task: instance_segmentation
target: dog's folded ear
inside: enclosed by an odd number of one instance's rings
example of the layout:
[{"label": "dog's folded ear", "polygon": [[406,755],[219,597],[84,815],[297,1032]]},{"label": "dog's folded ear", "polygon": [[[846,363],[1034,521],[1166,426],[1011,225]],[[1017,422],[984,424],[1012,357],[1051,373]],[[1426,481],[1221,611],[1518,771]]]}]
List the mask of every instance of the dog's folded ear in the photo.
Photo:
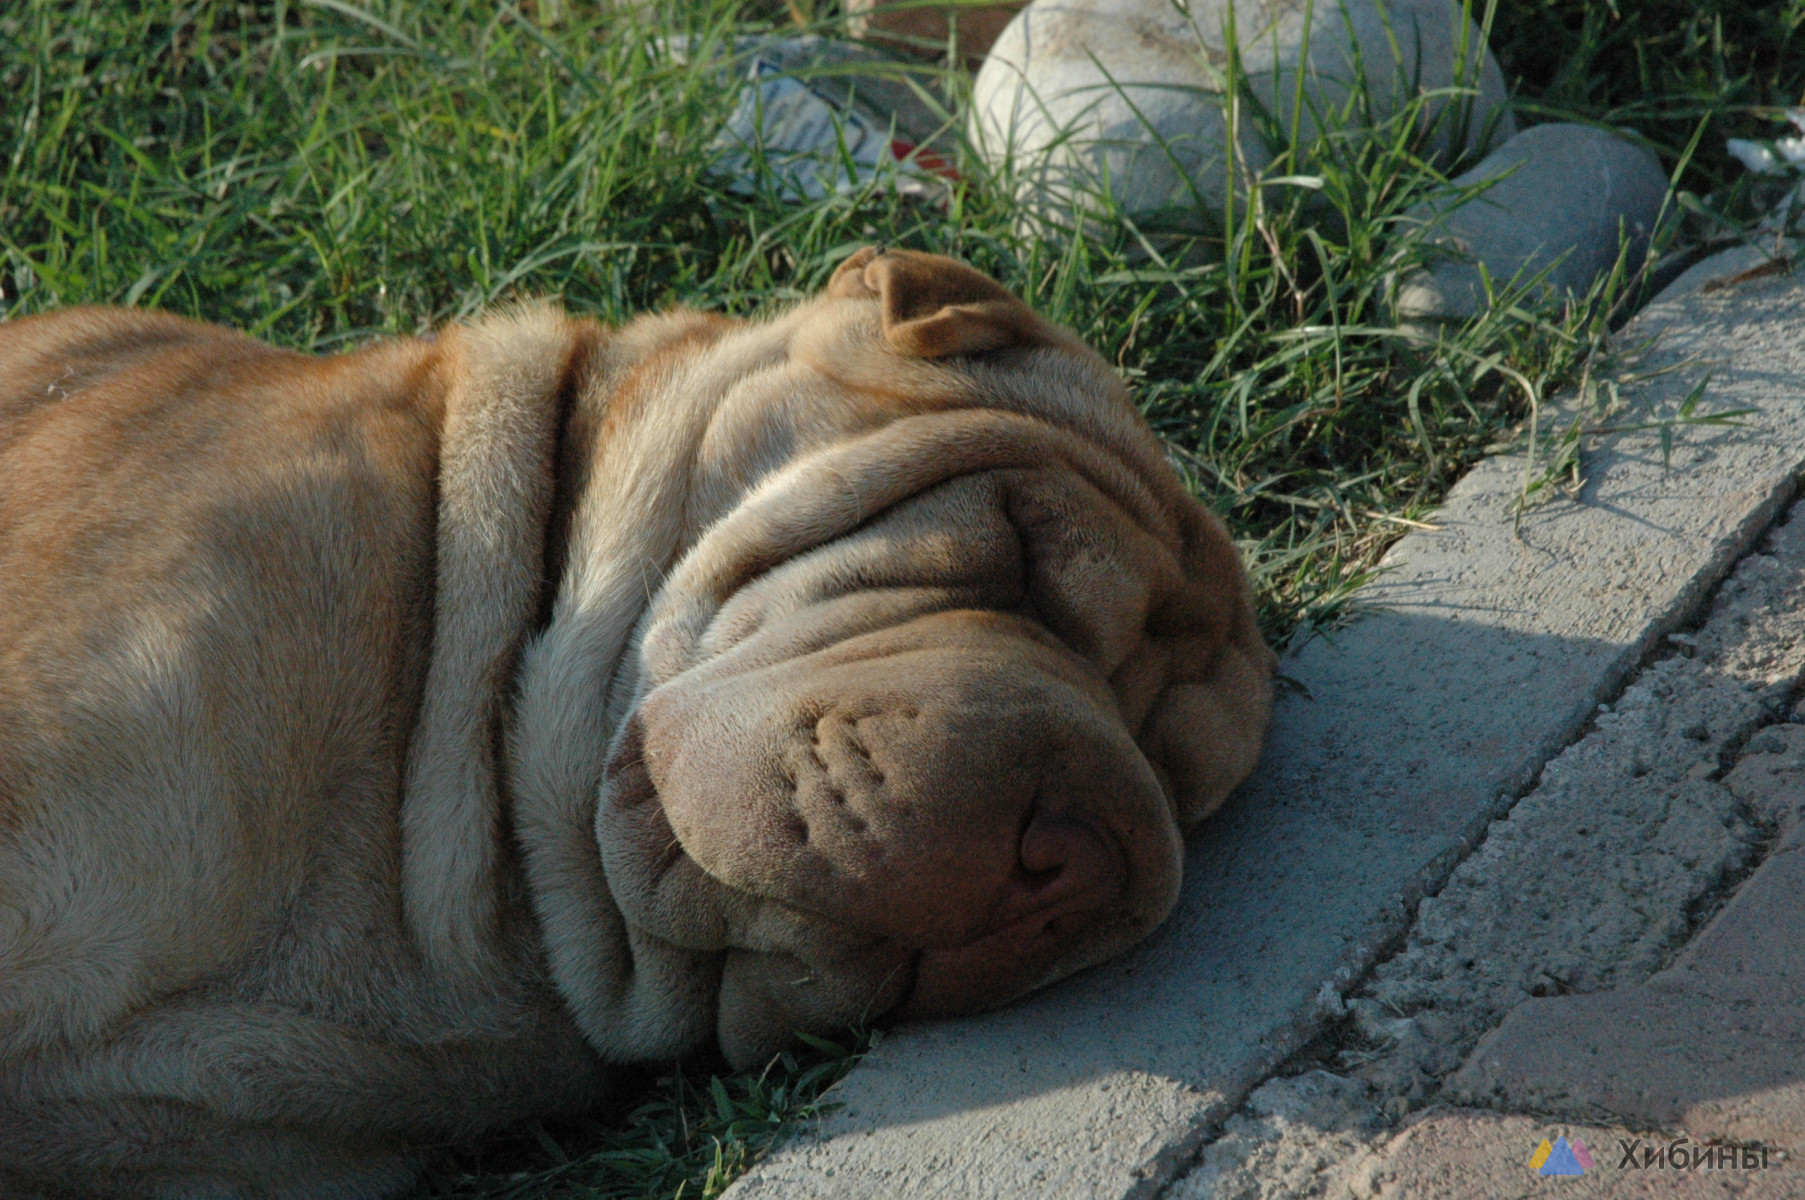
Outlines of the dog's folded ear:
[{"label": "dog's folded ear", "polygon": [[933,359],[962,354],[972,354],[1019,346],[1062,343],[1070,339],[1057,327],[1041,318],[1003,286],[968,265],[946,257],[912,251],[866,247],[853,254],[838,269],[826,289],[830,298],[877,298],[881,304],[884,338],[893,350],[908,356]]}]

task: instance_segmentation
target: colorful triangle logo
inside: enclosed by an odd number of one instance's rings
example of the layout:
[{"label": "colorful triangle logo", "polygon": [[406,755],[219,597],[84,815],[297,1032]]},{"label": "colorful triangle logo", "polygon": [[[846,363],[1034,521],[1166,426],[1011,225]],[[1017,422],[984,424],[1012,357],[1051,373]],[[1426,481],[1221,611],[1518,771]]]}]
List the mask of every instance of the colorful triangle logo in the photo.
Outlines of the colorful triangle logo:
[{"label": "colorful triangle logo", "polygon": [[1578,1151],[1563,1137],[1556,1138],[1551,1147],[1545,1138],[1538,1148],[1535,1158],[1541,1160],[1538,1165],[1532,1158],[1532,1165],[1537,1166],[1538,1174],[1546,1176],[1579,1176],[1586,1172],[1578,1156],[1584,1149],[1581,1142]]}]

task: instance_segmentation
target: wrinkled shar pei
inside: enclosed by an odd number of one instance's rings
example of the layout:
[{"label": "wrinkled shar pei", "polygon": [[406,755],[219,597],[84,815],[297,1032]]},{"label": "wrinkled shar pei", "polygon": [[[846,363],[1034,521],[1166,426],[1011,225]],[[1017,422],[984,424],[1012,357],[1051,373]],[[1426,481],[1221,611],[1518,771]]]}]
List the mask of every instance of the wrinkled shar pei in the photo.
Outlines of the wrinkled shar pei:
[{"label": "wrinkled shar pei", "polygon": [[595,1105],[615,1065],[719,1049],[736,1066],[760,1064],[795,1032],[991,1008],[1123,950],[1159,924],[1178,893],[1182,837],[1253,768],[1268,715],[1271,665],[1231,541],[1185,489],[1104,360],[971,267],[926,254],[861,250],[821,295],[767,321],[673,312],[610,329],[543,304],[325,359],[279,350],[223,329],[155,313],[84,308],[0,326],[0,1192],[6,1195],[376,1197],[407,1185],[426,1147],[530,1115]]}]

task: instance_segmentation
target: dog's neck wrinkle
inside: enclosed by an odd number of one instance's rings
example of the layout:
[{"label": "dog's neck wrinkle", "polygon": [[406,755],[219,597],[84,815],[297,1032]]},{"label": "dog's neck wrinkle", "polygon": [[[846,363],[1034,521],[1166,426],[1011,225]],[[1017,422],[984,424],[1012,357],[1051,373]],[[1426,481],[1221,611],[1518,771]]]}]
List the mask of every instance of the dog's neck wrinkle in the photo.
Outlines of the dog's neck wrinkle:
[{"label": "dog's neck wrinkle", "polygon": [[687,530],[684,515],[708,425],[731,388],[711,383],[724,375],[720,357],[736,358],[738,322],[686,312],[647,319],[592,341],[579,373],[559,448],[560,493],[549,523],[546,559],[553,598],[522,653],[508,751],[513,827],[528,877],[546,957],[559,992],[598,1050],[653,1047],[653,1056],[688,1051],[712,1033],[712,1019],[678,1019],[683,1012],[712,1011],[712,1001],[672,1003],[672,990],[686,991],[695,974],[641,958],[605,879],[594,829],[597,790],[621,719],[637,698],[639,675],[633,650],[657,589],[699,531]]},{"label": "dog's neck wrinkle", "polygon": [[537,636],[549,624],[566,562],[577,503],[590,479],[601,414],[585,393],[581,383],[592,376],[606,356],[613,332],[597,325],[585,329],[572,355],[564,389],[559,398],[552,502],[545,531],[540,601],[533,621],[525,635]]},{"label": "dog's neck wrinkle", "polygon": [[[643,576],[660,579],[691,539],[660,529],[649,535],[651,508],[612,510],[613,502],[631,497],[646,505],[666,505],[678,494],[686,506],[703,432],[720,400],[681,386],[684,353],[717,341],[736,323],[693,312],[648,319],[614,332],[597,326],[575,362],[559,439],[556,498],[548,522],[545,562],[546,597],[533,631],[536,636],[598,591],[597,579],[630,564]],[[662,337],[637,336],[647,323]]]}]

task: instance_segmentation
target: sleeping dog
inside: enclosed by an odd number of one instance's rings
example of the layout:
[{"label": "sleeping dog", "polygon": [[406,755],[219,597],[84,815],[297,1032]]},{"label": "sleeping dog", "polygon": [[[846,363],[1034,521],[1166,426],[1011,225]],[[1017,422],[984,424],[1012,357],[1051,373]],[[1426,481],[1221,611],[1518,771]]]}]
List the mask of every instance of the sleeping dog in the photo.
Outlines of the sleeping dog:
[{"label": "sleeping dog", "polygon": [[1185,489],[1105,361],[982,274],[936,255],[865,250],[845,262],[822,295],[766,322],[676,311],[610,329],[547,306],[521,306],[439,335],[317,359],[166,314],[87,308],[0,325],[0,1192],[10,1195],[376,1197],[407,1185],[426,1145],[598,1102],[616,1065],[717,1048],[736,1066],[759,1064],[796,1032],[987,1009],[1124,950],[1158,925],[1177,897],[1183,836],[1253,768],[1268,715],[1271,663],[1231,541]]}]

